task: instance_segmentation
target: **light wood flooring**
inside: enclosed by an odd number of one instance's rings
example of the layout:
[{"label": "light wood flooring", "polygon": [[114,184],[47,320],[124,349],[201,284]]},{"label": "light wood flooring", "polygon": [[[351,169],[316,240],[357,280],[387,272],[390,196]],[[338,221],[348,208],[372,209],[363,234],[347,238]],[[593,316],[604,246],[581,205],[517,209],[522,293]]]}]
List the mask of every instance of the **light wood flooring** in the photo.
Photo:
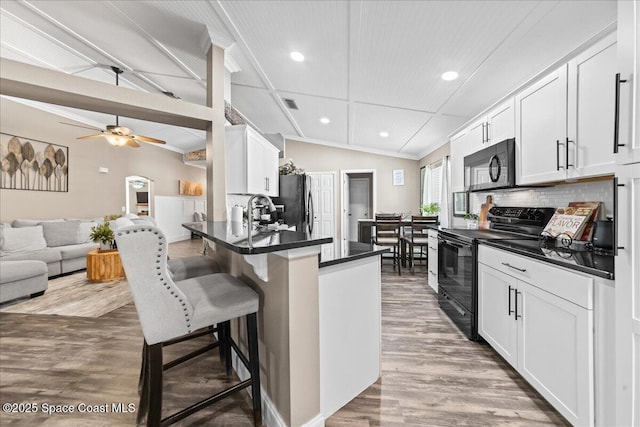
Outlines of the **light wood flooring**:
[{"label": "light wood flooring", "polygon": [[[439,309],[436,296],[427,285],[425,276],[417,267],[415,276],[407,272],[399,277],[387,265],[383,269],[382,298],[382,378],[326,421],[326,426],[450,426],[454,425],[497,426],[565,425],[565,421],[487,345],[468,341]],[[33,402],[41,409],[42,404],[73,405],[77,411],[71,414],[24,414],[0,413],[0,426],[120,426],[135,425],[135,413],[77,413],[78,404],[98,405],[116,403],[138,403],[137,387],[142,336],[134,306],[129,304],[96,318],[43,314],[0,313],[0,403]],[[167,414],[208,395],[231,380],[223,374],[216,353],[211,353],[166,372],[164,404]],[[252,426],[248,394],[241,393],[190,417],[177,424],[185,426]],[[191,255],[201,250],[201,241],[194,240],[170,244],[170,256],[175,257]]]}]

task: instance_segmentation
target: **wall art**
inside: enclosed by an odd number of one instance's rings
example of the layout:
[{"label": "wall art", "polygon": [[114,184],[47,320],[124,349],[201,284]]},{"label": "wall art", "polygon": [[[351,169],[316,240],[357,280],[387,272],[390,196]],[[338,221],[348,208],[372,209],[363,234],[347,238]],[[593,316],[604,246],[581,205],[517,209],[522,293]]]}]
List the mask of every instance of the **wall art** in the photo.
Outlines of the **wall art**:
[{"label": "wall art", "polygon": [[0,188],[5,189],[27,190],[61,192],[68,192],[69,152],[68,147],[8,134],[0,133],[0,160],[1,164],[0,183]]}]

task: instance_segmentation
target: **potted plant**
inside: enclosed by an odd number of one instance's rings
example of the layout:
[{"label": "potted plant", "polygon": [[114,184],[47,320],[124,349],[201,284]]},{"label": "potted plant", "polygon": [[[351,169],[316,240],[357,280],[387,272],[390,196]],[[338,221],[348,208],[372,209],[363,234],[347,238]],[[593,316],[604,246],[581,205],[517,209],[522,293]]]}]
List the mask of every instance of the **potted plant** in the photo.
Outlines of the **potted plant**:
[{"label": "potted plant", "polygon": [[464,219],[466,220],[467,224],[467,229],[477,229],[478,227],[478,223],[479,215],[475,213],[468,213],[464,215]]},{"label": "potted plant", "polygon": [[289,159],[288,161],[279,166],[279,175],[296,175],[303,174],[305,170],[298,167],[294,164],[292,159]]},{"label": "potted plant", "polygon": [[99,224],[91,228],[90,238],[93,242],[101,244],[100,245],[99,251],[104,251],[113,249],[114,235],[113,231],[110,227],[108,221],[106,221],[102,224]]},{"label": "potted plant", "polygon": [[440,211],[440,207],[438,203],[431,203],[429,204],[425,204],[421,205],[421,209],[422,215],[433,216],[437,216],[438,212]]}]

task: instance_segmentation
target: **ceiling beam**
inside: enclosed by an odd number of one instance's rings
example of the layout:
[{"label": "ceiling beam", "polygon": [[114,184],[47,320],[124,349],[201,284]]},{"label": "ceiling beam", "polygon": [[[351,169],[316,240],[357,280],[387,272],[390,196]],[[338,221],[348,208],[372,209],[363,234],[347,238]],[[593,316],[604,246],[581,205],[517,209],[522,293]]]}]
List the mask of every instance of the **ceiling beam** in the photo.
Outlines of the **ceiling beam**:
[{"label": "ceiling beam", "polygon": [[39,67],[0,57],[0,94],[39,101],[53,104],[156,122],[197,129],[205,130],[212,120],[214,110],[208,107],[170,98],[164,95],[143,92]]}]

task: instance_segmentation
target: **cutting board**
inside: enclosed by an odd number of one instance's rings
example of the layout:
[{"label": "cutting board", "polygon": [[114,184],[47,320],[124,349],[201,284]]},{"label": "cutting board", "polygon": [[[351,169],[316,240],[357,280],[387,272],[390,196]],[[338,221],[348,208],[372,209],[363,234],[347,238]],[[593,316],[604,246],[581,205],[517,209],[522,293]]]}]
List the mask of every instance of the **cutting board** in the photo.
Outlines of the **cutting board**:
[{"label": "cutting board", "polygon": [[487,220],[488,213],[493,205],[492,196],[487,194],[485,203],[481,204],[479,216],[479,229],[488,229],[491,222]]}]

